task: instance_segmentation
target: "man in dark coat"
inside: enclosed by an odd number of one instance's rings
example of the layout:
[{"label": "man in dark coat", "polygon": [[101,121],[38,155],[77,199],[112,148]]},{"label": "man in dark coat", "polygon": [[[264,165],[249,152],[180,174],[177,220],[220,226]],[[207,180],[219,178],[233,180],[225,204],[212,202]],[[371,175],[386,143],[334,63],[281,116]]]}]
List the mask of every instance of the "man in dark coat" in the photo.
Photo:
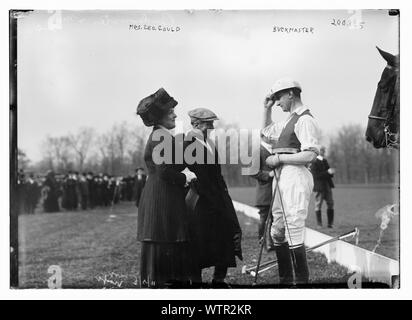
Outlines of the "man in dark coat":
[{"label": "man in dark coat", "polygon": [[121,181],[122,183],[122,177],[113,177],[111,181],[111,182],[114,186],[113,195],[113,204],[118,204],[121,198],[121,190],[122,186]]},{"label": "man in dark coat", "polygon": [[20,169],[18,174],[17,183],[16,196],[15,201],[17,202],[18,214],[22,214],[24,209],[24,200],[26,196],[25,193],[25,175],[22,169]]},{"label": "man in dark coat", "polygon": [[134,198],[136,206],[137,207],[139,206],[139,202],[141,197],[141,194],[145,185],[146,179],[146,177],[145,172],[143,168],[137,168],[136,171],[136,175],[134,179],[134,190],[133,195],[134,193]]},{"label": "man in dark coat", "polygon": [[95,182],[95,186],[96,192],[95,194],[96,198],[95,197],[96,201],[95,202],[96,206],[101,206],[103,205],[104,191],[103,179],[103,175],[101,172],[99,175],[94,178]]},{"label": "man in dark coat", "polygon": [[[271,221],[272,216],[269,212],[272,195],[272,185],[274,174],[273,170],[267,165],[265,161],[267,157],[271,155],[272,146],[263,136],[258,154],[260,167],[258,172],[250,177],[257,179],[256,194],[256,201],[255,205],[259,210],[260,222],[259,220],[258,236],[260,241],[264,241],[266,246],[266,250],[269,251],[274,250],[274,246],[272,237],[270,235]],[[265,239],[262,239],[267,219],[270,219],[268,223],[268,230],[266,230],[266,235]]]},{"label": "man in dark coat", "polygon": [[68,176],[64,183],[63,188],[64,192],[64,196],[63,196],[65,200],[64,203],[64,208],[68,210],[76,210],[78,206],[78,190],[76,174],[74,172],[70,171],[69,170]]},{"label": "man in dark coat", "polygon": [[242,233],[233,204],[221,172],[217,150],[208,135],[213,128],[213,122],[218,117],[211,111],[204,108],[198,108],[189,112],[193,129],[185,139],[185,158],[190,153],[195,161],[191,165],[188,161],[188,168],[196,174],[195,188],[199,194],[199,198],[190,218],[190,230],[194,261],[196,261],[193,269],[192,282],[201,283],[201,274],[202,268],[214,266],[214,272],[212,286],[217,287],[229,287],[224,281],[227,274],[228,267],[236,267],[236,256],[242,260],[241,241]]},{"label": "man in dark coat", "polygon": [[58,212],[59,210],[58,197],[58,185],[56,181],[55,176],[53,171],[49,171],[47,174],[42,191],[43,199],[44,199],[43,204],[45,213],[46,212]]},{"label": "man in dark coat", "polygon": [[134,199],[134,195],[133,190],[134,192],[134,186],[135,182],[133,177],[130,175],[129,174],[126,180],[126,199],[127,201],[131,201]]},{"label": "man in dark coat", "polygon": [[89,206],[90,201],[89,200],[89,183],[85,173],[83,173],[79,175],[79,183],[78,181],[79,190],[80,202],[82,210],[86,210]]},{"label": "man in dark coat", "polygon": [[95,207],[96,203],[96,183],[93,177],[93,173],[92,172],[88,172],[87,176],[88,194],[88,206],[91,210],[92,209]]},{"label": "man in dark coat", "polygon": [[324,156],[325,152],[325,148],[323,145],[320,149],[320,153],[311,165],[310,167],[314,180],[315,204],[315,211],[317,219],[317,224],[322,227],[322,218],[321,209],[323,201],[325,200],[327,207],[327,212],[328,228],[332,228],[334,220],[334,204],[332,192],[332,188],[334,188],[334,184],[332,178],[334,174],[334,169],[329,167],[328,162]]},{"label": "man in dark coat", "polygon": [[34,174],[30,173],[29,177],[25,183],[25,209],[26,213],[30,214],[34,214],[35,208],[36,208],[39,197],[40,191],[39,193],[39,188],[40,188],[37,183],[34,179]]},{"label": "man in dark coat", "polygon": [[103,177],[101,188],[102,188],[102,197],[103,203],[101,203],[105,206],[109,206],[111,203],[112,199],[110,194],[109,183],[109,178],[108,174],[104,174]]}]

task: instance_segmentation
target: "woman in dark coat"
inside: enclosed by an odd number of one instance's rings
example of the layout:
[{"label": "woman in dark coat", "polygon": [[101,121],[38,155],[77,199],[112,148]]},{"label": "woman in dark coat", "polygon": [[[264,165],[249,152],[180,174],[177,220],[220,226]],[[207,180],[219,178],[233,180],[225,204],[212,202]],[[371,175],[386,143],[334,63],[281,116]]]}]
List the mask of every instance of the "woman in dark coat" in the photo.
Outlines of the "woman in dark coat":
[{"label": "woman in dark coat", "polygon": [[188,242],[189,241],[185,201],[185,186],[196,176],[191,172],[180,172],[185,169],[185,165],[175,163],[175,139],[169,130],[175,128],[175,117],[174,108],[178,103],[162,88],[155,93],[143,99],[138,105],[137,112],[141,117],[145,125],[154,127],[148,139],[145,149],[144,158],[148,171],[148,178],[142,193],[138,208],[138,223],[137,238],[141,243],[140,281],[142,287],[167,287],[173,285],[184,285],[188,284],[190,272]]},{"label": "woman in dark coat", "polygon": [[44,203],[43,201],[44,211],[47,212],[58,212],[59,210],[58,197],[58,188],[53,171],[49,171],[47,174],[42,193],[43,195]]},{"label": "woman in dark coat", "polygon": [[67,209],[68,210],[76,210],[78,206],[78,198],[77,185],[77,181],[74,177],[74,173],[70,171],[68,175],[67,179],[65,179],[63,186],[63,200],[62,204],[63,208]]}]

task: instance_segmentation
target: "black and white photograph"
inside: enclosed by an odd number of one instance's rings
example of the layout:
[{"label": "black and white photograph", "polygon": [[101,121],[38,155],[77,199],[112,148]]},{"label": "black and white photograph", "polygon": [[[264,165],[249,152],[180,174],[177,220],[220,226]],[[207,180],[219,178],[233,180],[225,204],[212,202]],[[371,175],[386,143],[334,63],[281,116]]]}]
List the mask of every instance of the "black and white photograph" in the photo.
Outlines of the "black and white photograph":
[{"label": "black and white photograph", "polygon": [[270,9],[248,10],[211,9],[147,10],[10,10],[10,277],[10,289],[135,289],[146,292],[195,290],[194,293],[238,289],[320,289],[402,289],[400,225],[400,82],[400,9]]}]

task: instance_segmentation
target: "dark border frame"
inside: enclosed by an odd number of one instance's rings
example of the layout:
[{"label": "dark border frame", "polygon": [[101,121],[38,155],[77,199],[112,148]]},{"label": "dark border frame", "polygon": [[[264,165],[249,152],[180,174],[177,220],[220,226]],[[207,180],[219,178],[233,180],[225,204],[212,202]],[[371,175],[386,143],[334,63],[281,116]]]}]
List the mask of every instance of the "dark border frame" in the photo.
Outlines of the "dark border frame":
[{"label": "dark border frame", "polygon": [[17,180],[17,151],[15,147],[17,144],[17,20],[16,13],[19,11],[9,10],[9,81],[9,99],[10,107],[9,111],[10,157],[10,287],[18,288],[18,277],[18,202],[16,198]]}]

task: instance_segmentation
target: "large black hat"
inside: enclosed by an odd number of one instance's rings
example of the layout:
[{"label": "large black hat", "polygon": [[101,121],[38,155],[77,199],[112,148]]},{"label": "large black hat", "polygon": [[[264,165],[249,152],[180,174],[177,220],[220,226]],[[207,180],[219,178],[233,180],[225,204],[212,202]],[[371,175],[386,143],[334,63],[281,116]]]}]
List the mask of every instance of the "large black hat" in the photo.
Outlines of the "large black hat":
[{"label": "large black hat", "polygon": [[141,117],[143,121],[146,126],[153,126],[157,120],[159,120],[169,109],[173,108],[178,104],[176,100],[168,94],[164,88],[161,88],[154,93],[144,98],[139,102],[136,113]]}]

